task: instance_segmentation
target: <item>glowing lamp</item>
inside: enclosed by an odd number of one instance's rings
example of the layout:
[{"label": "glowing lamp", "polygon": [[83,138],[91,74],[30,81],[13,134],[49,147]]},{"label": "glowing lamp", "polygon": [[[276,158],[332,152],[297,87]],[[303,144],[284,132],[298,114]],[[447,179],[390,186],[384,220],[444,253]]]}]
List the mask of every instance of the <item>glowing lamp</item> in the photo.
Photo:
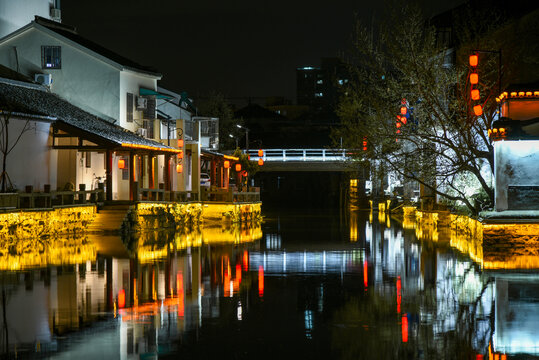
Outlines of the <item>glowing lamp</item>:
[{"label": "glowing lamp", "polygon": [[495,135],[498,131],[498,129],[497,128],[493,128],[492,130]]},{"label": "glowing lamp", "polygon": [[471,96],[472,100],[479,100],[480,98],[480,94],[478,89],[472,89],[471,92]]},{"label": "glowing lamp", "polygon": [[500,135],[501,133],[502,135],[505,134],[506,130],[505,128],[499,128]]},{"label": "glowing lamp", "polygon": [[240,172],[241,170],[241,165],[242,164],[238,163],[235,165],[235,168],[236,172]]},{"label": "glowing lamp", "polygon": [[364,146],[363,149],[363,151],[367,151],[367,146]]},{"label": "glowing lamp", "polygon": [[121,169],[125,169],[125,160],[121,159],[119,159],[118,162],[118,168]]},{"label": "glowing lamp", "polygon": [[526,96],[532,96],[532,92],[530,91],[528,92],[526,92]]},{"label": "glowing lamp", "polygon": [[407,111],[407,108],[404,106],[400,108],[400,112],[402,115],[406,115]]},{"label": "glowing lamp", "polygon": [[525,92],[520,92],[519,91],[518,96],[521,97],[525,96]]},{"label": "glowing lamp", "polygon": [[184,144],[184,140],[182,139],[178,139],[178,148],[183,148]]},{"label": "glowing lamp", "polygon": [[478,64],[478,55],[476,54],[469,56],[469,63],[471,67],[476,67]]},{"label": "glowing lamp", "polygon": [[230,161],[226,160],[224,162],[224,168],[226,169],[230,168]]},{"label": "glowing lamp", "polygon": [[402,123],[399,121],[396,122],[396,127],[399,128],[402,126]]},{"label": "glowing lamp", "polygon": [[178,173],[182,173],[183,171],[183,165],[181,164],[177,164],[176,167],[176,172]]},{"label": "glowing lamp", "polygon": [[478,84],[478,74],[476,73],[471,73],[470,76],[470,84],[474,85],[477,84]]},{"label": "glowing lamp", "polygon": [[396,133],[399,134],[402,132],[399,130],[397,130]]},{"label": "glowing lamp", "polygon": [[264,164],[264,160],[261,158],[259,158],[258,161],[258,165],[261,166]]},{"label": "glowing lamp", "polygon": [[517,92],[512,92],[510,93],[511,97],[516,97],[517,96]]},{"label": "glowing lamp", "polygon": [[534,96],[539,96],[539,91],[535,91],[534,94]]},{"label": "glowing lamp", "polygon": [[259,149],[258,152],[258,157],[263,157],[264,155],[264,151],[261,149]]},{"label": "glowing lamp", "polygon": [[183,159],[184,155],[183,156],[183,151],[180,151],[177,156],[178,159]]},{"label": "glowing lamp", "polygon": [[477,116],[481,116],[483,113],[482,106],[480,105],[475,105],[473,108],[474,114]]},{"label": "glowing lamp", "polygon": [[493,130],[489,129],[486,131],[488,132],[488,136],[490,137],[492,133],[492,131]]},{"label": "glowing lamp", "polygon": [[126,304],[125,291],[124,289],[121,289],[118,294],[118,307],[120,308],[124,308]]}]

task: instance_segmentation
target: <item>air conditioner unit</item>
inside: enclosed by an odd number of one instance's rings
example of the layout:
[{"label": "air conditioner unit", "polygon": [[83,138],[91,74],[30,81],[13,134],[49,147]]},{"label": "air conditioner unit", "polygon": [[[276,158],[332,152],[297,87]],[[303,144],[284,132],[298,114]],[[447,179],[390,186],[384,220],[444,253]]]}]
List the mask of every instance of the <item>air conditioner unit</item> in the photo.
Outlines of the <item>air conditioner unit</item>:
[{"label": "air conditioner unit", "polygon": [[147,137],[147,129],[143,128],[138,128],[137,130],[137,134],[144,137]]},{"label": "air conditioner unit", "polygon": [[61,20],[61,10],[56,8],[51,8],[50,11],[50,17],[52,20],[59,21]]},{"label": "air conditioner unit", "polygon": [[35,74],[35,82],[39,84],[50,86],[52,83],[52,78],[50,74]]},{"label": "air conditioner unit", "polygon": [[139,110],[145,110],[147,107],[147,98],[139,97],[137,97],[136,100],[136,109]]}]

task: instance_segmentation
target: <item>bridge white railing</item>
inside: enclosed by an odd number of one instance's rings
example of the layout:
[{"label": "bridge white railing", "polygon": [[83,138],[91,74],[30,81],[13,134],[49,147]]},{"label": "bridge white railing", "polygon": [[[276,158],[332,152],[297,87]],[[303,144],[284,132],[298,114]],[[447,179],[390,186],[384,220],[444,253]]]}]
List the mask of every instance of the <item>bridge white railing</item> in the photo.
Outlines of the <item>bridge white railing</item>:
[{"label": "bridge white railing", "polygon": [[[334,150],[336,149],[263,149],[264,153],[263,157],[262,157],[265,162],[282,162],[293,161],[316,162],[325,162],[346,161],[350,156],[350,151],[343,149]],[[251,160],[257,161],[259,158],[257,149],[248,150]]]}]

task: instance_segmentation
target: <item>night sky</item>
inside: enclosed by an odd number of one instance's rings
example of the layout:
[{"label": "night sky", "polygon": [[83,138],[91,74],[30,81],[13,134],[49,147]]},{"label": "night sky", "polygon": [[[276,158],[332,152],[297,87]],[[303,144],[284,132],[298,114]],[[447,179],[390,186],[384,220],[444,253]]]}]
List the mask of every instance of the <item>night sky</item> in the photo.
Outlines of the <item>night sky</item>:
[{"label": "night sky", "polygon": [[[355,16],[365,19],[383,15],[385,5],[383,1],[346,0],[321,2],[317,1],[293,0],[252,1],[242,0],[203,1],[157,0],[151,1],[133,0],[92,1],[62,0],[62,23],[75,26],[81,35],[140,64],[156,68],[163,76],[160,86],[179,92],[186,91],[195,99],[204,97],[215,90],[233,99],[252,97],[254,101],[267,96],[284,96],[295,101],[295,68],[302,66],[319,66],[321,57],[334,57],[344,53],[350,46]],[[431,1],[423,0],[425,11],[429,13],[452,7],[461,1],[447,0],[440,8]]]}]

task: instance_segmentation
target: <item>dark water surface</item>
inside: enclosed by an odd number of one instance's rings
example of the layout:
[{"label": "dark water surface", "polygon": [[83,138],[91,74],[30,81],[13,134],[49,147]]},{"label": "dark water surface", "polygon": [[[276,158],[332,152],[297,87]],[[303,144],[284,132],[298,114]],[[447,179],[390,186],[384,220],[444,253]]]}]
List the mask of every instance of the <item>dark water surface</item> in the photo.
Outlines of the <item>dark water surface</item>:
[{"label": "dark water surface", "polygon": [[452,240],[441,234],[430,240],[418,239],[417,232],[408,224],[405,229],[398,221],[363,213],[301,212],[282,211],[269,213],[260,228],[211,228],[180,234],[151,233],[127,241],[125,250],[119,238],[109,237],[26,242],[8,245],[0,258],[2,325],[0,349],[9,358],[138,359],[174,358],[183,359],[482,359],[539,358],[539,272],[532,270],[482,270],[481,264],[451,247]]}]

